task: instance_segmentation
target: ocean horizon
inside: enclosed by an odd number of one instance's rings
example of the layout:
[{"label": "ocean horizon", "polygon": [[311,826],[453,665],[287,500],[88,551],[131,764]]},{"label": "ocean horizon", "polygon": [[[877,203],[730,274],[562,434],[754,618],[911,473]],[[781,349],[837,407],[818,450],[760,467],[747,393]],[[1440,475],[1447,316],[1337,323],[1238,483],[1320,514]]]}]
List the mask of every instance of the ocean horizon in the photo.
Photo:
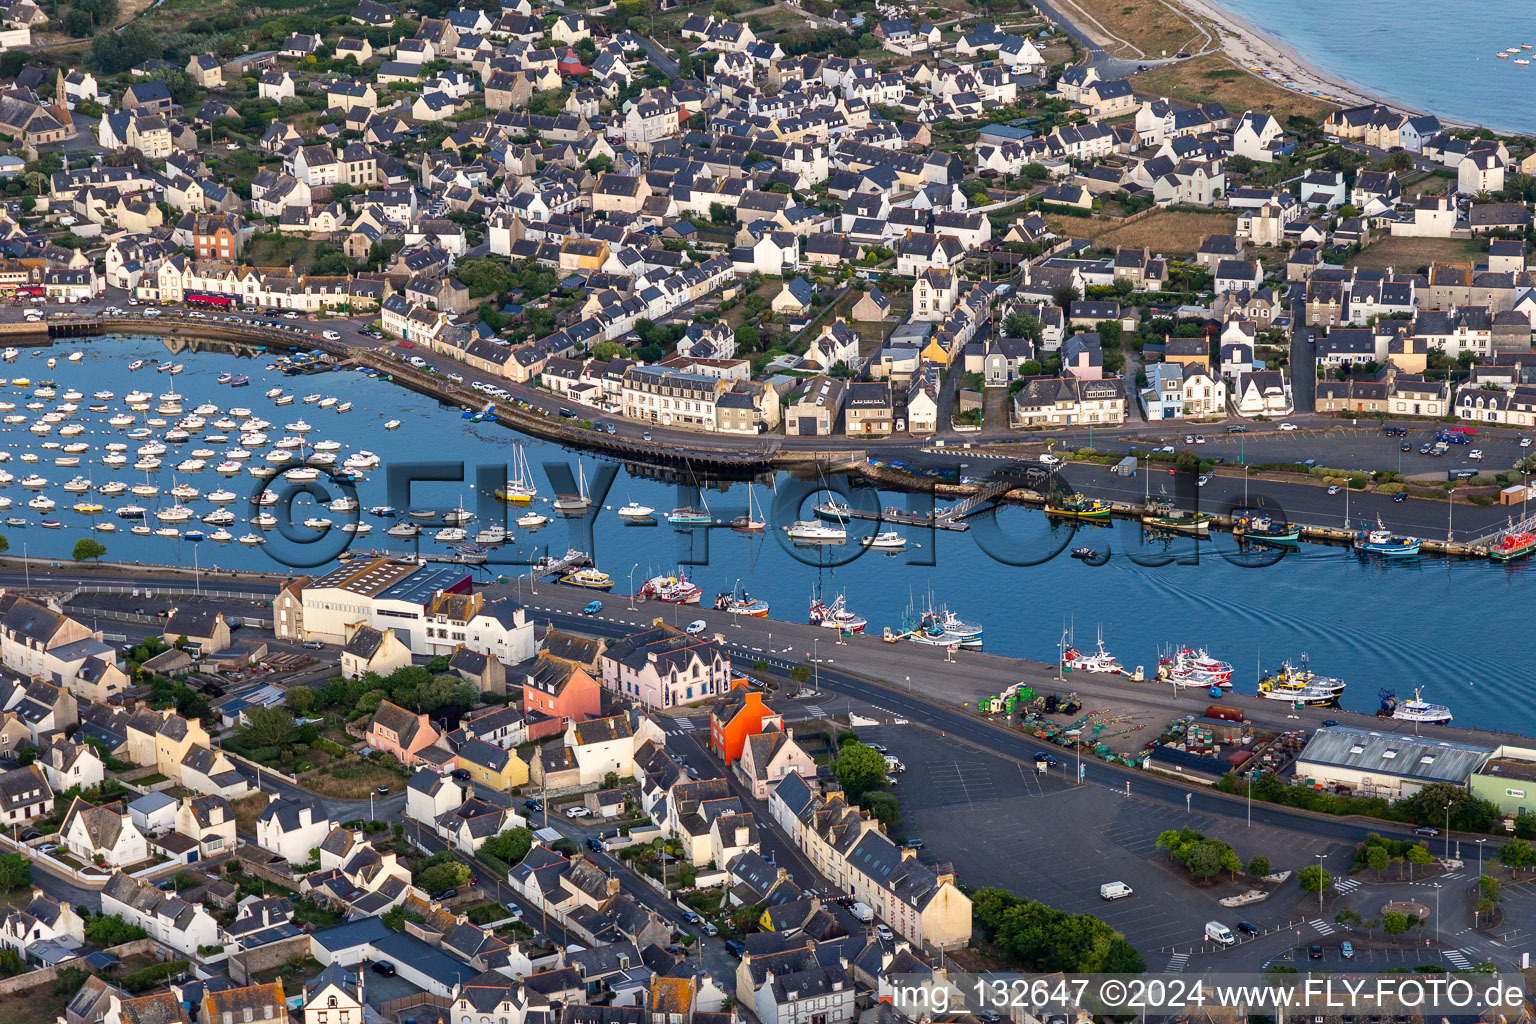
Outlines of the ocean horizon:
[{"label": "ocean horizon", "polygon": [[1536,65],[1524,68],[1496,58],[1498,51],[1536,41],[1536,26],[1524,25],[1530,9],[1509,0],[1488,0],[1475,6],[1464,1],[1451,4],[1451,16],[1434,20],[1432,40],[1422,37],[1429,24],[1421,17],[1406,18],[1400,0],[1358,0],[1345,6],[1326,0],[1213,0],[1218,6],[1295,50],[1300,57],[1320,70],[1394,104],[1433,113],[1444,120],[1484,126],[1500,132],[1536,134]]}]

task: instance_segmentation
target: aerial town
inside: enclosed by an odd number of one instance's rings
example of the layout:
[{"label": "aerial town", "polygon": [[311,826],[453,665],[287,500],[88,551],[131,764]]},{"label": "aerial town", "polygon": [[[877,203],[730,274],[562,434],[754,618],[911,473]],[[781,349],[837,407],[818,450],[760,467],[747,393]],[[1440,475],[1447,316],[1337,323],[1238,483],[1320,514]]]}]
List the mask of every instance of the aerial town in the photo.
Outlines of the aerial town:
[{"label": "aerial town", "polygon": [[[1536,986],[1536,753],[1522,569],[1536,549],[1536,142],[1326,85],[1194,3],[856,0],[611,0],[599,6],[344,0],[250,6],[195,0],[0,0],[0,543],[0,1024],[1087,1024],[1103,1007],[905,1002],[967,976],[1488,976]],[[1501,1009],[1307,1008],[1314,1024],[1530,1024],[1528,997]],[[1277,1020],[1242,1002],[1149,1012],[1179,1022]],[[1528,45],[1498,53],[1500,72],[1530,66]],[[1002,551],[1009,529],[1049,554]]]}]

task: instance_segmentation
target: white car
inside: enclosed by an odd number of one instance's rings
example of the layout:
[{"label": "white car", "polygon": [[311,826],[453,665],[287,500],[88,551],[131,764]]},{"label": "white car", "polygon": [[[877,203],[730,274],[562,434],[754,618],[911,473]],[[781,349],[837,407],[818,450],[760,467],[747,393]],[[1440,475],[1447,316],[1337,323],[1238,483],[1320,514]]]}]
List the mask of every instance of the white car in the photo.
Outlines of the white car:
[{"label": "white car", "polygon": [[1521,436],[1519,443],[1519,447],[1526,448],[1531,446],[1532,442],[1531,438],[1527,436]]},{"label": "white car", "polygon": [[686,629],[687,635],[696,636],[701,635],[707,628],[707,622],[704,620],[694,620],[687,625]]},{"label": "white car", "polygon": [[584,806],[577,805],[566,809],[565,814],[569,819],[574,819],[590,817],[592,813],[590,809]]},{"label": "white car", "polygon": [[1482,461],[1484,457],[1483,451],[1475,449],[1468,452],[1468,459],[1476,461]]},{"label": "white car", "polygon": [[885,923],[877,923],[875,926],[875,931],[878,937],[884,941],[891,941],[895,938],[892,931]]},{"label": "white car", "polygon": [[1198,477],[1197,485],[1200,487],[1204,487],[1211,480],[1211,474],[1203,474]]},{"label": "white car", "polygon": [[1297,429],[1295,424],[1288,422],[1283,422],[1279,425],[1279,429],[1286,432],[1293,431]]}]

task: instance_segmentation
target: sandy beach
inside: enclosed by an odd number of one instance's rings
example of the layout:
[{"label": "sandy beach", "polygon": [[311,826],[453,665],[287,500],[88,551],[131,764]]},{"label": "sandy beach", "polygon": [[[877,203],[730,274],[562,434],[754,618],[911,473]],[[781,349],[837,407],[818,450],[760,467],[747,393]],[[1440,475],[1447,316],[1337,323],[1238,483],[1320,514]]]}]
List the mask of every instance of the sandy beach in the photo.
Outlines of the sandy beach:
[{"label": "sandy beach", "polygon": [[[1325,98],[1346,107],[1370,103],[1382,103],[1399,110],[1418,112],[1327,74],[1307,62],[1292,47],[1268,35],[1244,19],[1225,10],[1209,0],[1168,0],[1183,8],[1192,16],[1212,23],[1218,28],[1220,49],[1241,68],[1280,86]],[[1252,71],[1256,67],[1268,70],[1268,75]]]}]

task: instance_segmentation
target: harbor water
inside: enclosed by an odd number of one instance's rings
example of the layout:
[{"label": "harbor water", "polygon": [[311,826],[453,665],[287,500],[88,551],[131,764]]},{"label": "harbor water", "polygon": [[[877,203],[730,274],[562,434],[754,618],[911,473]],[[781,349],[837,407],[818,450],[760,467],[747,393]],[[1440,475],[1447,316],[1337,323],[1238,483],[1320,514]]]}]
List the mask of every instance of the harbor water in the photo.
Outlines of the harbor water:
[{"label": "harbor water", "polygon": [[[821,479],[710,482],[686,467],[663,470],[561,450],[354,370],[291,377],[265,367],[270,359],[203,342],[192,352],[184,339],[104,338],[24,352],[0,371],[0,399],[26,420],[0,426],[9,516],[29,524],[1,527],[13,556],[66,561],[82,536],[104,543],[109,561],[323,572],[346,547],[455,556],[454,544],[434,542],[445,512],[462,506],[478,517],[465,527],[469,539],[497,516],[512,538],[472,572],[481,580],[523,577],[537,556],[587,550],[615,582],[614,600],[651,576],[682,571],[702,588],[705,605],[736,586],[769,603],[772,617],[804,622],[814,591],[829,601],[839,593],[876,635],[931,603],[983,628],[985,651],[1054,662],[1064,628],[1086,652],[1099,635],[1123,665],[1155,671],[1159,649],[1171,644],[1200,647],[1233,665],[1236,690],[1253,693],[1257,674],[1307,653],[1312,670],[1346,680],[1343,707],[1373,712],[1383,688],[1451,706],[1458,724],[1536,734],[1536,675],[1523,622],[1536,562],[1503,564],[1425,557],[1389,564],[1338,548],[1304,544],[1283,555],[1271,549],[1242,553],[1231,538],[1147,540],[1134,522],[1095,528],[1054,521],[1034,510],[1009,506],[976,518],[964,533],[895,526],[908,545],[895,552],[864,550],[856,538],[894,528],[864,521],[847,524],[848,543],[810,546],[791,543],[783,528],[811,517]],[[244,467],[262,465],[263,454],[288,435],[305,438],[300,454],[334,440],[337,470],[348,456],[366,450],[380,459],[352,484],[321,476],[301,487],[213,470],[239,442],[240,429],[216,430],[212,423],[235,406],[272,423]],[[260,534],[262,546],[133,534],[113,509],[132,503],[146,507],[152,530],[178,482],[200,490],[178,532],[216,530],[198,519],[222,506],[235,514],[231,537]],[[156,472],[133,471],[138,442],[127,439],[174,389],[187,415],[205,402],[219,408],[187,442],[169,445]],[[531,507],[507,506],[493,497],[522,446],[539,492]],[[584,480],[595,506],[584,518],[563,518],[550,505],[556,494],[578,490]],[[672,508],[704,505],[719,528],[680,529],[664,522]],[[428,506],[438,511],[415,541],[390,538],[387,527]],[[130,428],[108,425],[132,389],[155,394]],[[283,505],[262,507],[281,522],[277,529],[253,530],[253,493],[280,491]],[[48,435],[30,431],[72,389],[85,397]],[[155,497],[98,494],[108,480],[158,486]],[[735,533],[727,524],[748,509],[748,488],[765,532]],[[218,452],[200,472],[179,472],[176,467],[203,446]],[[906,506],[906,495],[851,493],[871,507]],[[355,491],[359,512],[330,512],[318,504]],[[56,466],[64,450],[47,444],[85,443],[78,467]],[[640,526],[617,515],[630,501],[656,512]],[[1105,565],[1090,565],[1069,555],[1083,545],[1110,554]],[[514,520],[530,508],[550,518],[543,528],[524,531]],[[103,465],[108,443],[127,444],[128,466]],[[41,492],[57,503],[53,511],[28,510],[27,501]],[[66,493],[62,486],[77,475],[91,481],[91,493]],[[689,622],[690,609],[656,604],[658,614]],[[366,510],[386,503],[399,509],[399,519],[374,517]],[[238,499],[216,507],[205,496],[220,487]],[[217,383],[220,374],[249,375],[246,388]],[[297,525],[312,516],[333,520],[327,531]],[[347,521],[371,526],[365,537],[341,532]],[[100,503],[100,515],[73,511],[79,501]],[[43,380],[54,382],[55,398],[34,397]],[[35,472],[47,486],[26,490],[21,479]],[[294,401],[281,406],[266,393],[277,386]],[[155,372],[165,361],[183,364],[182,373]],[[312,429],[299,435],[285,428],[302,418]],[[59,436],[71,422],[85,428],[76,436]],[[182,417],[168,414],[156,440]],[[203,442],[215,432],[230,436],[222,445]],[[457,475],[460,462],[466,482],[426,478]],[[105,520],[115,532],[93,532]]]},{"label": "harbor water", "polygon": [[[1536,84],[1536,66],[1519,66],[1496,57],[1497,52],[1536,41],[1528,23],[1529,8],[1512,0],[1454,0],[1428,14],[1409,10],[1398,0],[1356,0],[1343,4],[1322,0],[1217,0],[1219,6],[1294,49],[1303,59],[1323,71],[1395,103],[1460,123],[1480,125],[1504,132],[1536,133],[1536,110],[1529,102]],[[1530,60],[1531,51],[1518,55]]]}]

